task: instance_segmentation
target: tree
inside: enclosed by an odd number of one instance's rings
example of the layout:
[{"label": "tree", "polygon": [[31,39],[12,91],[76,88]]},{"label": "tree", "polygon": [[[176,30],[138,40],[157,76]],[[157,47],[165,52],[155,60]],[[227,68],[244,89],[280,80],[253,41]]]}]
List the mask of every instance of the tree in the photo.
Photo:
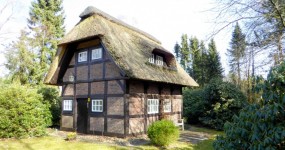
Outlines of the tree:
[{"label": "tree", "polygon": [[217,129],[222,130],[225,122],[232,120],[232,115],[237,115],[242,108],[247,105],[246,97],[236,86],[228,82],[223,82],[221,79],[217,78],[211,80],[208,84],[201,89],[192,90],[190,89],[184,91],[183,94],[184,115],[188,118],[188,122],[195,123],[199,123],[209,127]]},{"label": "tree", "polygon": [[185,35],[182,35],[182,39],[181,46],[180,45],[176,43],[174,47],[174,51],[176,56],[180,56],[180,60],[181,64],[187,71],[199,84],[202,88],[205,84],[209,83],[212,78],[214,78],[218,77],[222,78],[222,75],[223,69],[220,62],[220,58],[218,53],[216,49],[216,45],[213,39],[209,44],[209,49],[207,49],[203,41],[199,41],[196,37],[191,37],[189,40],[189,44],[188,44],[187,40],[187,35],[183,34]]},{"label": "tree", "polygon": [[43,77],[48,70],[50,64],[54,56],[57,49],[58,40],[64,36],[65,30],[63,25],[64,21],[64,14],[62,6],[62,0],[39,0],[32,2],[32,6],[30,10],[28,22],[29,27],[32,31],[34,48],[37,52],[39,56],[39,61],[40,69],[38,70],[41,75],[41,78],[37,78],[39,84],[43,81]]},{"label": "tree", "polygon": [[222,78],[223,76],[223,69],[220,61],[220,57],[218,52],[217,51],[216,45],[214,39],[211,39],[210,43],[208,44],[208,48],[209,56],[207,65],[208,70],[207,73],[208,71],[208,75],[209,77],[218,78]]},{"label": "tree", "polygon": [[285,18],[285,1],[281,0],[264,0],[260,1],[252,0],[234,1],[230,0],[222,0],[224,1],[216,0],[218,1],[217,5],[213,8],[214,12],[218,12],[216,23],[217,22],[222,26],[212,34],[214,35],[226,28],[229,27],[237,22],[241,22],[243,24],[243,28],[247,36],[247,41],[251,46],[254,50],[254,59],[257,60],[256,57],[263,55],[260,61],[255,61],[255,68],[251,70],[257,72],[264,72],[263,67],[265,66],[269,67],[272,65],[276,65],[284,60],[284,51],[283,44],[284,46]]},{"label": "tree", "polygon": [[181,58],[180,63],[182,67],[186,70],[188,68],[188,64],[190,60],[189,58],[190,52],[188,41],[188,39],[187,34],[183,34],[181,38],[181,56],[180,56]]},{"label": "tree", "polygon": [[242,33],[241,28],[240,28],[238,23],[237,22],[234,30],[232,34],[232,38],[230,44],[230,49],[227,50],[227,54],[229,58],[230,70],[230,74],[235,75],[237,75],[237,79],[234,83],[240,87],[241,87],[241,68],[243,63],[242,60],[244,58],[245,54],[246,43],[245,40],[245,35]]},{"label": "tree", "polygon": [[181,53],[181,49],[180,45],[176,42],[175,47],[174,45],[174,50],[175,56],[177,61],[179,61]]},{"label": "tree", "polygon": [[22,30],[18,41],[14,42],[7,47],[8,48],[5,54],[6,58],[7,58],[7,62],[5,65],[6,68],[10,70],[10,72],[12,80],[18,82],[23,85],[26,84],[34,84],[35,79],[37,70],[37,63],[35,63],[36,59],[34,53],[29,49],[31,49],[30,44],[31,42],[27,32],[23,30]]},{"label": "tree", "polygon": [[[7,25],[7,23],[11,20],[13,16],[13,12],[14,2],[10,0],[5,0],[5,2],[0,2],[3,3],[0,8],[0,40],[3,39],[4,39],[8,36],[5,36],[10,33],[7,32],[2,32],[5,25]],[[6,15],[4,14],[7,12],[9,13],[8,15]],[[11,13],[10,13],[9,12],[10,8],[11,9]]]},{"label": "tree", "polygon": [[201,59],[201,52],[199,46],[199,40],[195,37],[191,37],[189,41],[190,41],[190,48],[192,59],[192,74],[191,74],[194,79],[200,84],[200,80],[199,78],[201,75],[201,64],[200,66],[201,62],[200,63]]},{"label": "tree", "polygon": [[255,103],[248,106],[241,110],[240,114],[234,117],[233,121],[226,123],[225,128],[225,136],[219,136],[214,143],[214,148],[219,150],[228,149],[261,149],[278,150],[285,149],[285,132],[284,128],[285,124],[285,119],[284,121],[285,113],[284,109],[285,103],[285,91],[284,87],[285,83],[285,64],[284,62],[279,65],[271,69],[266,81],[262,84],[258,86],[260,91],[262,91],[262,99],[259,103]]},{"label": "tree", "polygon": [[197,78],[199,85],[203,86],[207,83],[209,83],[209,82],[212,77],[210,77],[208,73],[209,69],[207,65],[208,61],[208,50],[207,50],[203,41],[200,41],[199,50],[200,55],[200,59],[198,63],[200,69],[200,73],[197,77]]}]

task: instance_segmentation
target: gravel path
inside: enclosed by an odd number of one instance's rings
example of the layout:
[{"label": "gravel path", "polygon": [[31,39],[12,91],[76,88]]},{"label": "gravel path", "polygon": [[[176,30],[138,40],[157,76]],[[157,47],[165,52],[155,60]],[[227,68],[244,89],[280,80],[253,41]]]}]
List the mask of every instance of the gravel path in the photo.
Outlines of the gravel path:
[{"label": "gravel path", "polygon": [[[134,137],[121,138],[104,136],[95,135],[85,134],[77,134],[77,139],[75,140],[82,141],[92,143],[108,144],[112,145],[129,146],[137,146],[149,144],[150,142],[147,136],[148,135],[141,135]],[[201,141],[204,140],[208,139],[209,135],[205,133],[192,131],[190,126],[186,126],[184,131],[181,131],[179,141],[184,142],[195,144],[196,144]],[[69,132],[64,131],[60,131],[56,129],[48,129],[49,135],[54,136],[65,138]]]}]

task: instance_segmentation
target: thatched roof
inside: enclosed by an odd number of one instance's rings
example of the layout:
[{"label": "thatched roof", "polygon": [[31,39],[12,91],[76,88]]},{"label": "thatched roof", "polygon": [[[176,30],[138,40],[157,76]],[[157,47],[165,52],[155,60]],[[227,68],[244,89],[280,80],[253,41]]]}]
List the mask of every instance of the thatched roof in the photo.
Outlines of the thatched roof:
[{"label": "thatched roof", "polygon": [[[85,39],[89,39],[93,37],[99,37],[117,65],[125,72],[126,76],[130,78],[176,84],[187,86],[199,86],[176,62],[173,54],[163,48],[158,40],[152,36],[121,21],[93,7],[88,7],[80,16],[81,20],[60,42],[59,49],[48,74],[45,80],[46,84],[59,84],[57,79],[60,68],[60,64],[64,50],[66,50],[67,45]],[[168,66],[160,67],[149,63],[148,59],[151,55],[153,51],[163,54],[165,56]]]}]

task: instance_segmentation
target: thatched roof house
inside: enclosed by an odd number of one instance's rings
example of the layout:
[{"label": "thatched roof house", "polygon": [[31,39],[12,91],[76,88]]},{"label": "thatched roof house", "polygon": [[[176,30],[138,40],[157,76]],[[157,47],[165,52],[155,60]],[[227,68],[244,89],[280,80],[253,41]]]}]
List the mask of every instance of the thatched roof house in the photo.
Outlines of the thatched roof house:
[{"label": "thatched roof house", "polygon": [[[124,72],[126,77],[145,80],[177,84],[187,86],[199,86],[181,67],[176,61],[174,55],[163,48],[158,40],[152,36],[136,28],[126,24],[94,7],[88,7],[80,16],[81,20],[60,42],[58,51],[56,57],[51,66],[51,68],[45,80],[45,83],[55,85],[61,84],[58,80],[59,64],[63,57],[63,54],[67,45],[71,43],[94,38],[95,37],[99,37],[109,52],[115,62]],[[163,67],[158,67],[149,63],[149,59],[153,51],[156,51],[165,55],[167,66]]]},{"label": "thatched roof house", "polygon": [[48,73],[45,79],[46,84],[62,86],[62,103],[61,130],[75,130],[81,133],[85,133],[105,135],[125,136],[145,133],[150,123],[162,118],[167,118],[176,122],[182,117],[182,87],[189,86],[199,86],[181,67],[176,61],[172,53],[164,49],[159,41],[150,35],[123,22],[93,7],[89,7],[80,15],[81,20],[60,42],[58,46],[59,48]]}]

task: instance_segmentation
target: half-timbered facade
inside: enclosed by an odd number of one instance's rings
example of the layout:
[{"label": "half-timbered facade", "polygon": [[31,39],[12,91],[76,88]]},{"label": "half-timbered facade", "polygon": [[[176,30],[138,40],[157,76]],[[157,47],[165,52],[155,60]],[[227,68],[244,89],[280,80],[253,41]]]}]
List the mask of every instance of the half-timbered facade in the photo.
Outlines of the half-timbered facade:
[{"label": "half-timbered facade", "polygon": [[105,135],[126,136],[146,133],[148,126],[153,122],[163,118],[172,120],[175,122],[182,117],[182,87],[189,86],[198,86],[196,82],[177,64],[173,55],[162,47],[157,39],[144,32],[126,24],[93,7],[89,7],[80,15],[81,20],[60,42],[58,51],[45,80],[46,84],[57,85],[62,86],[62,103],[61,130],[71,130],[83,133]]}]

